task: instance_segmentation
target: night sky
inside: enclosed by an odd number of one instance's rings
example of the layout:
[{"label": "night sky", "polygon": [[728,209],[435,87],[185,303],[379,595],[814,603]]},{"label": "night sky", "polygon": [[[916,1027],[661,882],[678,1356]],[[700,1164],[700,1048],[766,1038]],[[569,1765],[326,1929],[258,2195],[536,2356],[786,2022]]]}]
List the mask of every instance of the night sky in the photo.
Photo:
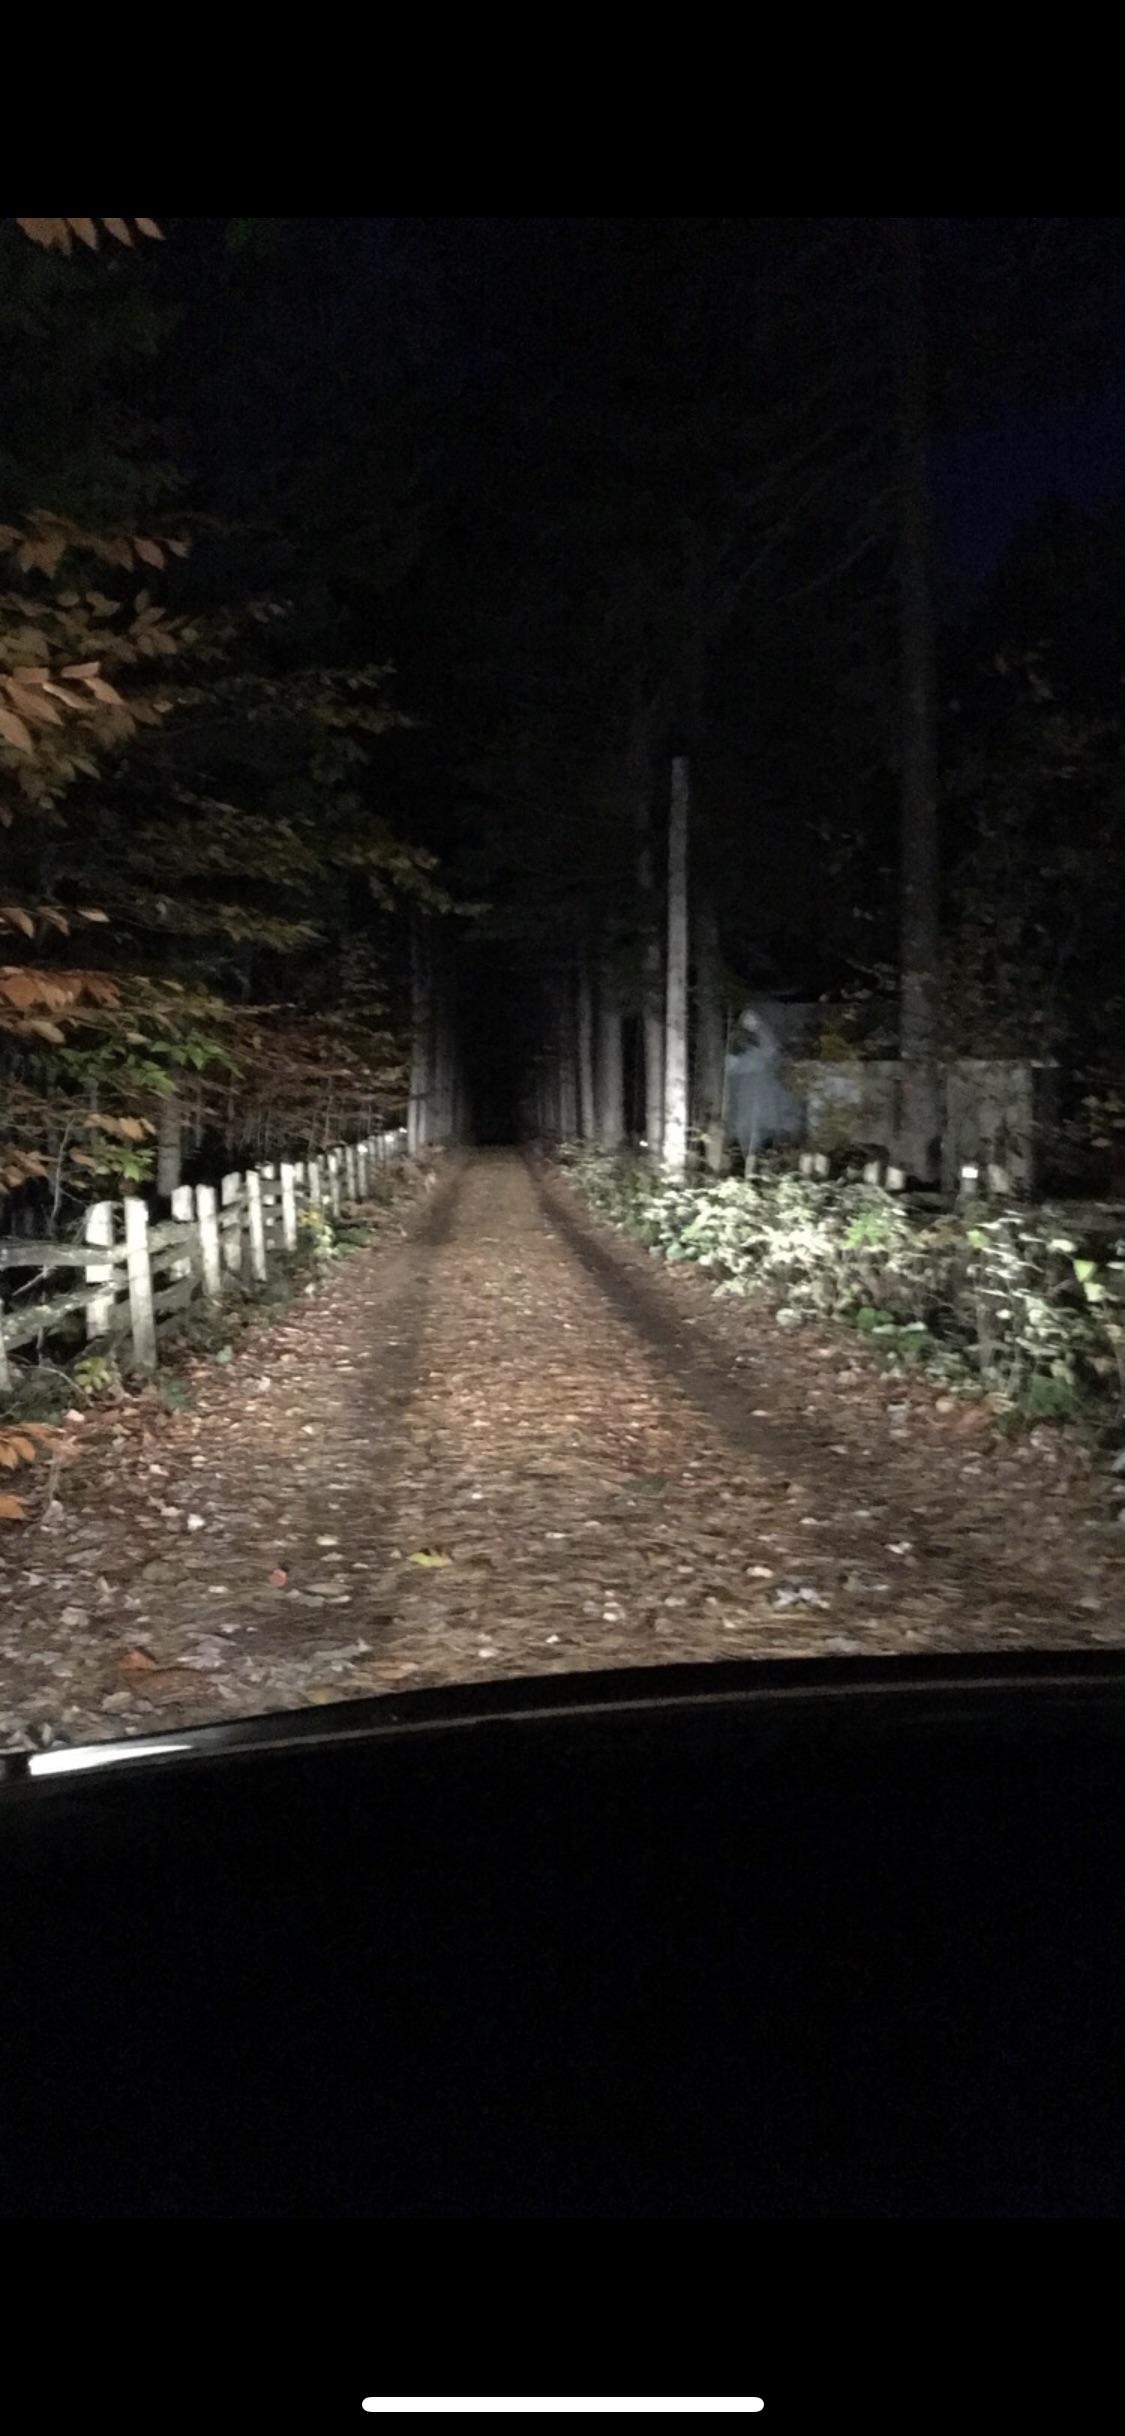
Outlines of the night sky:
[{"label": "night sky", "polygon": [[946,604],[952,615],[966,608],[1028,527],[1058,502],[1094,514],[1120,499],[1125,491],[1125,385],[1113,382],[1077,410],[1013,409],[998,423],[970,427],[935,446],[933,453],[934,494]]}]

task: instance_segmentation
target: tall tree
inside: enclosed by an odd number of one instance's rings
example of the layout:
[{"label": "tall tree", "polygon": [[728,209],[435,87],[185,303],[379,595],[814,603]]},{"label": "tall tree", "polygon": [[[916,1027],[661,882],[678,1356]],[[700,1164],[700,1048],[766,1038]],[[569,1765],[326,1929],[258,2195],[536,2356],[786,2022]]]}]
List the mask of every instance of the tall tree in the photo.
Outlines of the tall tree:
[{"label": "tall tree", "polygon": [[696,880],[693,892],[697,1013],[694,1122],[702,1141],[707,1165],[712,1172],[722,1172],[725,1155],[725,1065],[727,1035],[718,916],[712,887]]},{"label": "tall tree", "polygon": [[645,1140],[650,1156],[659,1158],[663,1139],[664,1111],[664,963],[660,934],[660,893],[657,888],[653,844],[653,720],[639,671],[635,675],[629,723],[628,781],[638,842],[637,859],[638,918],[641,935],[641,1034],[643,1047]]},{"label": "tall tree", "polygon": [[682,1174],[686,1163],[688,1131],[689,1038],[688,960],[689,956],[689,902],[688,891],[690,798],[690,765],[685,755],[679,753],[672,760],[668,836],[668,932],[666,974],[666,1018],[665,1022],[663,1160],[670,1174]]},{"label": "tall tree", "polygon": [[602,960],[599,971],[596,1076],[599,1146],[612,1154],[620,1149],[626,1134],[624,1083],[624,1020],[618,984],[612,960],[607,954]]},{"label": "tall tree", "polygon": [[901,1051],[907,1074],[911,1166],[927,1182],[940,1172],[941,1101],[940,908],[936,662],[931,568],[928,445],[926,320],[918,226],[914,220],[902,217],[894,225],[898,287],[899,575],[901,606],[901,789],[902,811]]},{"label": "tall tree", "polygon": [[579,952],[576,995],[577,1033],[578,1113],[580,1136],[586,1143],[593,1143],[597,1134],[597,1108],[595,1088],[595,1035],[593,993],[588,949],[583,944]]},{"label": "tall tree", "polygon": [[[147,262],[102,262],[60,258],[97,245],[99,229],[132,246],[130,223],[70,221],[0,228],[0,323],[13,340],[1,367],[0,550],[14,565],[10,589],[0,601],[0,822],[7,830],[4,928],[21,959],[0,975],[0,1014],[19,1149],[5,1171],[57,1140],[89,1171],[116,1146],[123,1173],[140,1172],[139,1139],[160,1129],[159,1182],[168,1187],[178,1172],[186,1079],[221,1054],[228,1061],[227,1123],[301,1125],[318,1093],[326,1122],[398,1088],[398,1056],[373,966],[404,898],[440,905],[441,891],[415,887],[434,857],[394,836],[366,776],[365,738],[398,722],[372,699],[383,686],[337,618],[313,612],[307,565],[288,553],[303,590],[286,623],[280,602],[246,598],[246,571],[262,557],[247,545],[231,592],[232,553],[198,577],[180,565],[188,545],[166,531],[184,483],[157,453],[161,357],[176,315],[151,300]],[[78,972],[62,961],[75,920],[98,920],[98,953]],[[337,667],[309,667],[307,644],[331,631],[343,646]],[[153,574],[174,591],[170,607],[152,599]],[[306,648],[279,645],[277,621]]]}]

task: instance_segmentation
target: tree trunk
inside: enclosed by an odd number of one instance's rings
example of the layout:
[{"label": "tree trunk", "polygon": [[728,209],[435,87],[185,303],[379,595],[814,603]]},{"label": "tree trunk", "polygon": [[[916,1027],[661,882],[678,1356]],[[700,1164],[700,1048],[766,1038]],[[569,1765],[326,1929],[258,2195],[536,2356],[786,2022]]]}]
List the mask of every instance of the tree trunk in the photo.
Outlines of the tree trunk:
[{"label": "tree trunk", "polygon": [[573,1142],[578,1132],[577,1083],[575,1048],[573,998],[568,976],[558,982],[555,994],[555,1013],[559,1075],[559,1117],[560,1139]]},{"label": "tree trunk", "polygon": [[408,1150],[413,1156],[425,1147],[430,1137],[432,1076],[432,1045],[431,964],[426,926],[420,918],[416,918],[412,934],[411,975],[411,1065],[408,1111]]},{"label": "tree trunk", "polygon": [[456,1141],[458,1133],[459,1072],[457,982],[456,969],[452,954],[447,947],[443,957],[442,1019],[443,1032],[442,1069],[442,1109],[443,1141],[450,1145]]},{"label": "tree trunk", "polygon": [[183,1114],[181,1096],[178,1089],[172,1089],[161,1099],[158,1124],[156,1181],[158,1194],[168,1199],[180,1185],[182,1178],[182,1154]]},{"label": "tree trunk", "polygon": [[643,991],[642,1020],[645,1106],[643,1123],[646,1146],[651,1157],[660,1156],[663,1134],[664,1096],[664,1033],[663,970],[652,840],[650,743],[642,706],[634,707],[630,778],[634,801],[634,816],[639,839],[637,865],[643,945]]},{"label": "tree trunk", "polygon": [[430,1112],[429,1141],[440,1145],[447,1138],[446,1102],[447,1098],[446,1077],[447,1036],[443,1010],[439,1005],[435,1010],[432,1038],[431,1106]]},{"label": "tree trunk", "polygon": [[940,1172],[940,900],[937,782],[936,671],[930,557],[930,510],[927,453],[926,332],[917,221],[901,217],[895,224],[898,281],[899,529],[899,572],[901,615],[901,822],[902,844],[901,980],[901,1054],[906,1067],[907,1163],[916,1175],[930,1181]]},{"label": "tree trunk", "polygon": [[[664,1118],[664,1017],[662,1007],[646,1005],[643,1023],[645,1086],[645,1138],[650,1155],[657,1159],[662,1151]],[[646,947],[646,981],[649,988],[659,992],[662,982],[662,961],[658,939],[653,939]]]},{"label": "tree trunk", "polygon": [[426,1140],[431,1146],[442,1141],[443,1113],[442,1109],[444,1052],[445,1048],[442,979],[432,925],[427,925],[428,972],[429,1090],[426,1123]]},{"label": "tree trunk", "polygon": [[436,933],[431,925],[431,981],[430,992],[432,1117],[428,1139],[444,1145],[449,1141],[452,1128],[453,1071],[455,1053],[451,977],[445,933]]},{"label": "tree trunk", "polygon": [[573,1143],[577,1135],[575,1077],[573,1058],[567,1057],[563,1062],[560,1121],[561,1137],[563,1141]]},{"label": "tree trunk", "polygon": [[688,838],[690,795],[689,763],[683,754],[672,760],[669,831],[668,892],[668,934],[665,1011],[663,1162],[671,1174],[682,1174],[686,1163],[688,1130]]},{"label": "tree trunk", "polygon": [[595,1091],[593,998],[588,958],[583,954],[579,967],[577,995],[577,1042],[579,1130],[583,1141],[593,1143],[597,1129]]},{"label": "tree trunk", "polygon": [[625,1134],[623,1029],[623,1013],[616,989],[603,971],[599,993],[597,1081],[598,1109],[598,1141],[603,1151],[616,1152],[621,1148]]},{"label": "tree trunk", "polygon": [[713,895],[710,888],[696,891],[695,931],[698,1016],[695,1089],[696,1124],[704,1142],[707,1167],[714,1173],[724,1172],[726,1147],[725,1100],[726,1019],[722,998],[719,929]]},{"label": "tree trunk", "polygon": [[547,1032],[540,1067],[541,1137],[554,1145],[559,1140],[559,1067],[555,1029],[552,1023]]}]

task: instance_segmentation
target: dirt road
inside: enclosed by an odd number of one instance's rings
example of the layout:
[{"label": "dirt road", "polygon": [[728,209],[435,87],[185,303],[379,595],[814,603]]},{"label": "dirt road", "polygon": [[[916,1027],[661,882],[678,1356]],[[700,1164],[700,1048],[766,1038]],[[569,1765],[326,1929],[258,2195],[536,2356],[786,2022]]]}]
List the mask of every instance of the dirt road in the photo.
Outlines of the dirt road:
[{"label": "dirt road", "polygon": [[660,1266],[586,1213],[565,1184],[504,1153],[455,1162],[405,1234],[352,1254],[322,1293],[262,1325],[228,1365],[199,1364],[184,1412],[85,1423],[61,1486],[61,1511],[0,1544],[0,1741],[74,1740],[452,1681],[693,1659],[1125,1643],[1125,1539],[1107,1486],[1058,1433],[1004,1444],[984,1414],[879,1373],[868,1351],[841,1332],[780,1333],[765,1310],[713,1299],[713,1279]]}]

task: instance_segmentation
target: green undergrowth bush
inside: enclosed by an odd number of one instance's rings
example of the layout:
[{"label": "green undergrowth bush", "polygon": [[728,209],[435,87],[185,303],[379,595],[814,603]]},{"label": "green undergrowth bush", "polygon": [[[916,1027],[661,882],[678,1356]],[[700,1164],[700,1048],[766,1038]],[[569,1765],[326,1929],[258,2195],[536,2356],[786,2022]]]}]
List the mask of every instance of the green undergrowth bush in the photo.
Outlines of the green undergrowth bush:
[{"label": "green undergrowth bush", "polygon": [[936,1211],[857,1179],[809,1179],[781,1166],[764,1166],[750,1178],[669,1180],[644,1160],[568,1147],[561,1160],[594,1208],[668,1261],[692,1261],[717,1273],[716,1295],[768,1298],[782,1328],[824,1319],[851,1325],[893,1370],[921,1369],[962,1393],[987,1394],[1002,1412],[1026,1422],[1087,1419],[1113,1440],[1125,1437],[1125,1239],[1118,1232],[1121,1217],[1092,1205],[1078,1222],[1072,1210],[992,1204]]}]

